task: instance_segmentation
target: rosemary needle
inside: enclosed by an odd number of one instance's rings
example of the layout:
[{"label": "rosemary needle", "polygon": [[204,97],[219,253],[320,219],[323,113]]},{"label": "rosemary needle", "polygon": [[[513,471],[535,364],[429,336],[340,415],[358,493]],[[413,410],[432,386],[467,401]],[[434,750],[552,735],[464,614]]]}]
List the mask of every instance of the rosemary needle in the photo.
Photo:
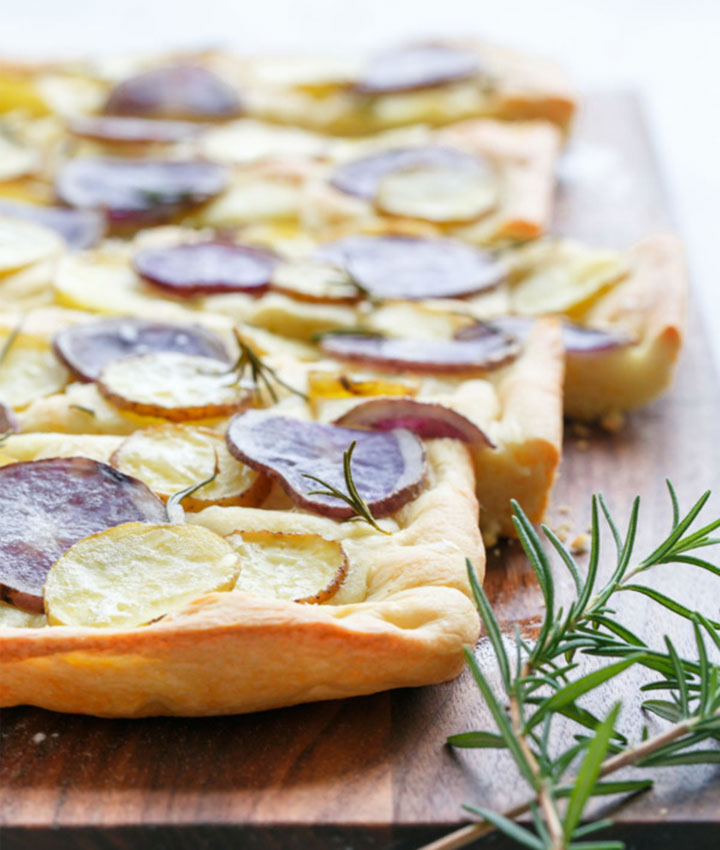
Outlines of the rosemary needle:
[{"label": "rosemary needle", "polygon": [[343,472],[347,493],[343,492],[331,484],[311,474],[303,473],[303,477],[311,480],[321,485],[322,489],[310,491],[307,495],[319,495],[335,497],[343,501],[352,508],[354,515],[350,520],[366,522],[378,531],[387,535],[392,534],[378,525],[367,503],[359,493],[354,481],[351,467],[352,457],[357,441],[353,441],[343,455]]}]

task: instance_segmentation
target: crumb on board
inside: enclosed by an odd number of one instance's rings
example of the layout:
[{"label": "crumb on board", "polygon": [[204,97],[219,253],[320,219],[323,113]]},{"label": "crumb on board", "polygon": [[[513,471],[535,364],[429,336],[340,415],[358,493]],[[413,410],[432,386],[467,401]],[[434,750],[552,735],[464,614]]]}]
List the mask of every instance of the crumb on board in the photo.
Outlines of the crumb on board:
[{"label": "crumb on board", "polygon": [[585,423],[577,421],[573,421],[571,424],[571,429],[573,436],[582,437],[589,437],[591,433],[590,427]]},{"label": "crumb on board", "polygon": [[582,554],[588,550],[590,542],[590,536],[585,532],[581,532],[570,542],[570,550],[572,554]]},{"label": "crumb on board", "polygon": [[575,444],[576,448],[581,451],[587,451],[589,447],[589,443],[588,440],[583,438],[584,439],[578,439]]},{"label": "crumb on board", "polygon": [[553,531],[560,541],[564,543],[567,539],[572,529],[572,524],[566,521],[557,526]]},{"label": "crumb on board", "polygon": [[619,411],[612,411],[604,416],[600,421],[601,427],[605,430],[614,433],[618,432],[625,425],[625,417],[623,413]]},{"label": "crumb on board", "polygon": [[32,738],[32,742],[36,744],[40,744],[46,740],[47,736],[44,732],[39,732],[34,734]]},{"label": "crumb on board", "polygon": [[570,507],[567,505],[563,505],[558,508],[559,513],[564,515],[568,515],[570,512]]}]

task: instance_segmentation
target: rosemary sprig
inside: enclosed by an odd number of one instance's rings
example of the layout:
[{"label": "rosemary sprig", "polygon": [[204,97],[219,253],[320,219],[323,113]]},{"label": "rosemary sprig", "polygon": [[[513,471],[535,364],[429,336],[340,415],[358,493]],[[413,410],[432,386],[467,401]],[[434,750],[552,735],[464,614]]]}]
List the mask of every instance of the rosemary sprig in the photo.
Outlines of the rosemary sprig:
[{"label": "rosemary sprig", "polygon": [[[571,575],[575,591],[572,603],[564,608],[556,604],[555,580],[545,545],[518,504],[513,502],[513,522],[544,596],[546,612],[535,643],[527,642],[516,627],[512,652],[469,562],[468,573],[474,598],[497,661],[504,697],[502,702],[470,649],[465,650],[470,669],[498,729],[465,732],[447,739],[453,747],[506,748],[532,791],[532,798],[502,814],[467,804],[466,809],[483,819],[429,845],[423,850],[455,850],[497,829],[521,845],[539,850],[623,850],[623,842],[605,840],[585,841],[585,836],[611,825],[608,819],[580,826],[590,799],[603,794],[638,794],[653,785],[648,778],[603,782],[601,778],[628,766],[653,767],[720,762],[720,750],[706,746],[720,739],[720,665],[710,661],[708,642],[720,650],[720,624],[652,588],[632,581],[651,568],[682,562],[720,576],[720,568],[705,559],[687,553],[720,543],[712,534],[720,527],[720,518],[694,531],[690,529],[711,494],[705,493],[682,519],[675,490],[667,481],[674,516],[669,534],[651,553],[631,566],[638,525],[639,499],[634,502],[624,538],[601,495],[592,498],[592,538],[589,561],[585,576],[569,551],[546,525],[542,532]],[[645,699],[641,709],[673,724],[652,738],[645,724],[641,741],[633,744],[616,728],[621,706],[616,703],[603,720],[577,702],[636,664],[660,676],[640,687],[643,692],[665,691],[669,699]],[[692,623],[698,658],[682,658],[668,636],[663,650],[653,649],[615,616],[608,603],[621,591],[642,594],[666,610]],[[616,547],[616,561],[608,582],[598,587],[602,513]],[[557,717],[577,723],[579,731],[568,746],[567,731],[554,735]],[[587,673],[581,670],[580,661],[584,656],[613,659]],[[515,821],[529,814],[533,830]],[[566,779],[572,767],[575,777]]]},{"label": "rosemary sprig", "polygon": [[279,402],[276,385],[301,398],[307,400],[306,394],[282,380],[274,369],[265,363],[261,358],[242,338],[237,329],[235,329],[235,337],[240,350],[240,353],[236,362],[229,371],[236,374],[236,383],[242,380],[249,367],[251,381],[256,390],[262,385],[267,391],[274,403]]},{"label": "rosemary sprig", "polygon": [[73,403],[68,405],[70,409],[75,409],[87,415],[92,417],[96,417],[96,411],[91,408],[78,404]]},{"label": "rosemary sprig", "polygon": [[219,459],[217,451],[213,448],[214,458],[214,468],[210,475],[198,482],[192,484],[171,495],[166,502],[166,513],[168,521],[171,522],[177,521],[173,518],[179,513],[178,521],[181,521],[182,514],[181,503],[184,499],[191,495],[203,487],[211,483],[216,479],[220,472]]},{"label": "rosemary sprig", "polygon": [[311,474],[303,473],[303,477],[320,484],[323,489],[310,491],[307,495],[318,495],[331,496],[340,499],[350,506],[354,512],[354,516],[350,517],[349,521],[364,521],[383,534],[390,535],[391,532],[380,527],[374,517],[367,503],[359,493],[353,479],[351,465],[353,453],[357,442],[353,441],[343,455],[343,472],[347,493],[344,493],[333,485]]}]

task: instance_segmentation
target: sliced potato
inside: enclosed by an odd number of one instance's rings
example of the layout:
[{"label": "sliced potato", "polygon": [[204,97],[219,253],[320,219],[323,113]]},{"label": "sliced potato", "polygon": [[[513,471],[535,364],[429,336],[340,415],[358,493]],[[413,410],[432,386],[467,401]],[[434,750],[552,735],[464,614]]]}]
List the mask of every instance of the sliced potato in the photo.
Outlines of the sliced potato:
[{"label": "sliced potato", "polygon": [[0,134],[0,181],[11,180],[28,175],[38,166],[38,153],[30,147],[19,145]]},{"label": "sliced potato", "polygon": [[54,286],[57,302],[64,306],[105,314],[155,316],[166,315],[170,317],[176,315],[187,316],[187,309],[151,293],[148,286],[133,271],[125,254],[100,251],[78,253],[64,257],[58,265]]},{"label": "sliced potato", "polygon": [[458,331],[473,324],[473,317],[457,312],[451,312],[446,309],[435,309],[422,303],[396,302],[389,302],[371,312],[365,320],[363,326],[366,330],[386,336],[404,338],[411,334],[413,338],[433,340],[442,339],[452,339]]},{"label": "sliced potato", "polygon": [[198,213],[198,220],[201,224],[215,227],[236,225],[296,218],[300,210],[301,198],[301,188],[291,181],[251,175],[240,175],[231,187]]},{"label": "sliced potato", "polygon": [[47,618],[45,614],[41,614],[25,611],[7,603],[0,601],[0,627],[29,628],[39,628],[47,625]]},{"label": "sliced potato", "polygon": [[111,463],[121,471],[144,482],[158,495],[164,499],[209,476],[213,471],[217,457],[219,472],[214,480],[182,500],[183,509],[191,511],[200,510],[213,504],[227,506],[234,505],[255,507],[261,503],[270,490],[270,479],[239,462],[229,453],[223,436],[209,429],[179,425],[163,425],[136,432],[125,440],[112,454]]},{"label": "sliced potato", "polygon": [[241,165],[264,159],[296,157],[304,159],[322,156],[327,151],[328,143],[323,137],[306,131],[290,127],[275,126],[248,119],[240,119],[209,130],[199,139],[199,146],[202,154],[213,161],[234,165]]},{"label": "sliced potato", "polygon": [[209,592],[231,590],[238,576],[239,559],[228,542],[212,532],[194,525],[133,522],[117,526],[83,539],[66,551],[50,569],[44,588],[45,607],[50,625],[132,628],[149,623]]},{"label": "sliced potato", "polygon": [[[35,223],[21,219],[7,216],[0,216],[0,275],[8,274],[55,255],[59,255],[63,251],[64,244],[60,236],[49,229]],[[2,158],[2,152],[0,148],[0,161]]]},{"label": "sliced potato", "polygon": [[323,603],[331,599],[341,586],[348,570],[347,557],[340,542],[328,540],[317,534],[302,534],[265,531],[237,531],[225,537],[240,556],[240,574],[233,589],[266,597],[305,603]]},{"label": "sliced potato", "polygon": [[111,362],[103,369],[98,380],[99,392],[114,406],[142,416],[152,416],[174,421],[216,419],[229,416],[250,405],[253,399],[253,390],[239,383],[237,374],[225,364],[213,359],[176,352],[154,352],[150,354],[133,356]]},{"label": "sliced potato", "polygon": [[511,311],[528,315],[537,315],[549,313],[566,313],[573,316],[582,311],[596,296],[627,275],[628,269],[621,255],[618,251],[589,249],[570,240],[548,241],[528,246],[516,252],[510,252],[507,257],[514,280],[510,292]]},{"label": "sliced potato", "polygon": [[[0,398],[6,404],[14,408],[22,408],[34,401],[60,391],[68,381],[69,374],[67,370],[59,361],[46,341],[30,335],[19,333],[11,342],[0,364]],[[9,341],[9,334],[1,334],[0,339],[0,348]]]},{"label": "sliced potato", "polygon": [[300,301],[351,304],[358,302],[363,297],[360,291],[354,284],[346,271],[324,263],[306,260],[282,263],[274,271],[272,285],[274,289]]},{"label": "sliced potato", "polygon": [[382,211],[389,214],[409,217],[444,224],[471,222],[491,211],[498,204],[499,184],[495,175],[482,169],[474,170],[434,166],[392,172],[381,181],[376,198],[376,205]]},{"label": "sliced potato", "polygon": [[47,104],[38,89],[34,79],[3,69],[0,73],[0,113],[11,112],[15,110],[22,110],[34,115],[45,115],[49,110]]}]

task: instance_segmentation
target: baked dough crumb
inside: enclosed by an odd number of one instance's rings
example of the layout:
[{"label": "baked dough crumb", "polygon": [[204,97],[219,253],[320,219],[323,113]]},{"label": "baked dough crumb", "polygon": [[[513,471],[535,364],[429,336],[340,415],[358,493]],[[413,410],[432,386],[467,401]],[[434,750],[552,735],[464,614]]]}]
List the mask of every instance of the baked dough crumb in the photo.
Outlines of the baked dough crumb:
[{"label": "baked dough crumb", "polygon": [[622,429],[625,423],[626,416],[621,411],[611,411],[600,420],[600,424],[603,429],[612,433],[615,433]]},{"label": "baked dough crumb", "polygon": [[589,550],[590,536],[585,532],[580,532],[573,540],[570,544],[570,550],[572,554],[581,554]]}]

